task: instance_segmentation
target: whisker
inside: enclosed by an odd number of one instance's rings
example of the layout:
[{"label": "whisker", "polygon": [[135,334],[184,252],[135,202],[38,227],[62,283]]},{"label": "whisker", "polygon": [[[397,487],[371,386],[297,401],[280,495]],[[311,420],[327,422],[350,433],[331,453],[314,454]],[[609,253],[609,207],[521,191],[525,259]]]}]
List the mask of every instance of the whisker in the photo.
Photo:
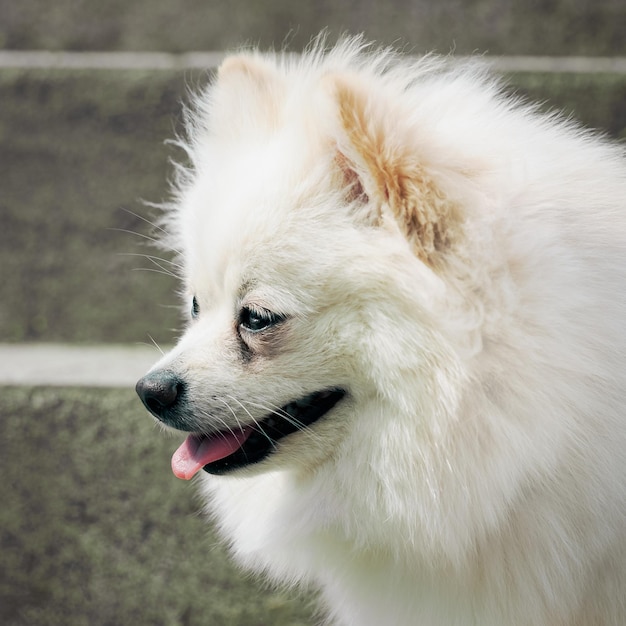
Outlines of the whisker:
[{"label": "whisker", "polygon": [[[144,254],[138,253],[118,253],[119,255],[124,256],[141,257],[146,259],[158,268],[162,272],[175,278],[179,277],[172,271],[163,266],[160,262],[168,264],[175,268],[180,269],[181,267],[180,265],[172,261],[151,255]],[[152,268],[134,268],[137,269],[154,269]]]},{"label": "whisker", "polygon": [[315,437],[319,438],[319,436],[310,426],[305,424],[285,411],[282,407],[275,405],[275,409],[270,406],[266,406],[260,403],[247,400],[246,403],[259,408],[265,411],[269,414],[274,415],[283,419],[297,428],[299,431],[304,432]]},{"label": "whisker", "polygon": [[[141,220],[152,227],[164,233],[166,232],[164,228],[157,223],[151,220],[146,217],[135,212],[125,207],[121,207],[121,210],[138,219]],[[143,202],[151,206],[155,206],[150,203],[146,201]]]},{"label": "whisker", "polygon": [[216,398],[216,399],[223,403],[231,413],[237,423],[238,428],[243,431],[243,428],[239,419],[235,411],[234,410],[227,401],[222,398]]},{"label": "whisker", "polygon": [[174,260],[161,257],[155,255],[151,255],[143,253],[121,252],[117,255],[128,256],[136,256],[145,258],[151,260],[152,262],[156,261],[171,265],[178,268],[182,268],[182,265]]},{"label": "whisker", "polygon": [[131,268],[131,271],[141,271],[152,272],[178,279],[179,277],[175,274],[169,271],[161,269],[151,268],[143,268],[140,267],[136,268]]},{"label": "whisker", "polygon": [[264,431],[261,427],[259,421],[255,418],[241,401],[236,398],[232,396],[228,395],[227,397],[234,401],[241,406],[241,407],[252,420],[259,428],[260,432],[265,436],[270,443],[274,449],[276,448],[275,443]]},{"label": "whisker", "polygon": [[[160,246],[160,241],[155,237],[142,233],[128,229],[121,228],[117,227],[108,227],[107,230],[129,234],[146,240],[157,247]],[[176,253],[175,249],[172,251]]]},{"label": "whisker", "polygon": [[156,247],[154,248],[166,249],[179,257],[183,256],[179,249],[167,244],[166,241],[150,235],[136,231],[131,230],[118,227],[107,227],[106,230],[128,234],[138,238],[146,240],[150,245]]},{"label": "whisker", "polygon": [[[163,235],[164,235],[165,240],[168,240],[168,232],[164,225],[149,219],[126,208],[122,207],[123,210],[128,213],[143,221],[150,226]],[[164,211],[167,205],[163,205],[158,203],[154,203],[146,200],[142,200],[143,204],[147,206],[160,211]],[[158,247],[165,247],[164,242],[160,239],[154,237],[150,240]],[[182,256],[182,252],[179,250],[170,246],[167,246],[175,255]],[[132,231],[127,231],[133,234],[140,234]]]},{"label": "whisker", "polygon": [[236,434],[232,427],[224,420],[218,416],[210,413],[205,410],[201,410],[197,412],[201,418],[207,418],[218,422],[224,427],[213,431],[210,433],[214,436],[218,436],[227,441],[227,438],[225,432],[226,431],[230,432],[234,437]]},{"label": "whisker", "polygon": [[165,354],[161,347],[159,345],[157,341],[149,334],[148,335],[148,336],[154,346],[159,351],[162,356]]}]

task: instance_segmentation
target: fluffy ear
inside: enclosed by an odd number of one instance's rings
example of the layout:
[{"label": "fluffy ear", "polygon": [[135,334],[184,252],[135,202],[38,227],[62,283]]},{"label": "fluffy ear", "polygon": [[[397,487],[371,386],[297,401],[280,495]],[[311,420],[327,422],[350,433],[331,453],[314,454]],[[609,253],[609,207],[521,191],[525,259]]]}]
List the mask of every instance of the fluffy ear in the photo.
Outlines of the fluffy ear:
[{"label": "fluffy ear", "polygon": [[337,140],[338,152],[337,162],[352,196],[360,194],[374,213],[371,217],[378,224],[391,217],[409,241],[416,255],[431,266],[436,265],[439,256],[449,244],[453,231],[458,224],[456,207],[439,188],[421,157],[415,134],[381,93],[371,91],[358,77],[349,75],[334,75],[326,77],[338,114],[339,128]]},{"label": "fluffy ear", "polygon": [[211,117],[213,130],[218,134],[226,133],[230,136],[248,135],[252,132],[267,132],[275,128],[279,122],[281,97],[283,89],[283,80],[276,67],[268,61],[258,55],[251,53],[231,56],[226,58],[218,69],[217,78],[212,91],[212,104]]}]

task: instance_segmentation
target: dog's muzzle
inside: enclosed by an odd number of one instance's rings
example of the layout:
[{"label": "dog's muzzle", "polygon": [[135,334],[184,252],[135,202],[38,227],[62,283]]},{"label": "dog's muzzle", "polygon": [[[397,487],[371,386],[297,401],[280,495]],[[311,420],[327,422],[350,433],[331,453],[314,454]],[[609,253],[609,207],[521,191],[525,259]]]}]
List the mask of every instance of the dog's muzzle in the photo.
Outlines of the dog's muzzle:
[{"label": "dog's muzzle", "polygon": [[222,474],[263,460],[276,450],[276,443],[290,434],[306,429],[329,412],[347,393],[341,388],[322,389],[292,401],[265,416],[254,419],[251,424],[243,417],[238,422],[238,427],[220,431],[209,426],[205,412],[201,421],[194,415],[184,381],[171,370],[157,370],[148,374],[136,383],[136,391],[147,409],[162,422],[176,429],[190,433],[187,441],[173,457],[173,468],[177,476],[187,478],[201,467],[209,473]]}]

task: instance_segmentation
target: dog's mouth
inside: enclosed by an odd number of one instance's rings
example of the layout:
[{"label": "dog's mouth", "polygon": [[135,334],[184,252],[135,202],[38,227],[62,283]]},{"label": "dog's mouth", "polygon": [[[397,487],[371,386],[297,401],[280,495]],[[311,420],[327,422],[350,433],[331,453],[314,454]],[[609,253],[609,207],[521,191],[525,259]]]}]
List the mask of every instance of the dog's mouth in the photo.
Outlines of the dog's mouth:
[{"label": "dog's mouth", "polygon": [[172,470],[177,477],[187,480],[191,478],[202,469],[208,473],[220,475],[262,461],[276,449],[277,442],[288,435],[306,428],[328,413],[345,395],[345,391],[340,389],[329,389],[310,394],[300,399],[291,402],[253,424],[209,434],[191,434],[176,451],[172,458]]}]

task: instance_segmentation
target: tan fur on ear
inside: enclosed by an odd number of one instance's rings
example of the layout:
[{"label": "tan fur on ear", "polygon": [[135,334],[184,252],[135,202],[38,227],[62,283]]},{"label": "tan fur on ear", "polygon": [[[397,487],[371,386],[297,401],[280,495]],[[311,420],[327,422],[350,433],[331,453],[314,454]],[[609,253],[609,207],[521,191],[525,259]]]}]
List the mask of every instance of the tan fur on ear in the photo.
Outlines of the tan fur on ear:
[{"label": "tan fur on ear", "polygon": [[240,54],[232,56],[226,57],[218,69],[218,80],[223,81],[233,79],[240,79],[242,78],[253,81],[257,86],[262,87],[271,82],[274,76],[274,70],[262,59],[252,54]]},{"label": "tan fur on ear", "polygon": [[350,163],[360,178],[362,187],[369,198],[373,200],[380,212],[378,219],[382,221],[384,210],[390,211],[420,259],[432,266],[437,265],[437,257],[449,244],[458,226],[458,209],[440,190],[417,154],[417,150],[407,132],[402,130],[402,121],[394,117],[394,110],[386,111],[376,94],[369,96],[358,82],[350,77],[338,75],[330,77],[342,128],[346,135],[347,145],[341,147],[345,153],[341,158]]},{"label": "tan fur on ear", "polygon": [[226,58],[218,69],[214,95],[216,108],[211,115],[218,124],[232,133],[236,128],[233,123],[238,124],[241,131],[249,132],[253,131],[272,130],[278,126],[280,119],[282,92],[284,87],[280,73],[270,62],[253,53],[230,56]]}]

